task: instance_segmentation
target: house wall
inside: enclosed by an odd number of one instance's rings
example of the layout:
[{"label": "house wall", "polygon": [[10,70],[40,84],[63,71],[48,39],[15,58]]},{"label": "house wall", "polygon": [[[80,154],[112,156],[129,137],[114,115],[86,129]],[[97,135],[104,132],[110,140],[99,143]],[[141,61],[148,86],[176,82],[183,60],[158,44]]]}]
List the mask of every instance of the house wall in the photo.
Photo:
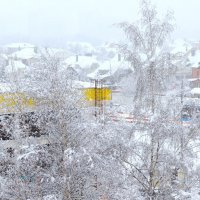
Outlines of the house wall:
[{"label": "house wall", "polygon": [[[175,71],[175,75],[177,80],[181,80],[191,78],[191,68],[187,67],[178,67]],[[173,74],[174,75],[173,71],[169,71],[169,74]]]},{"label": "house wall", "polygon": [[192,78],[200,78],[200,68],[192,68]]},{"label": "house wall", "polygon": [[190,87],[193,88],[200,88],[200,80],[197,80],[190,82]]},{"label": "house wall", "polygon": [[193,94],[192,96],[195,98],[200,98],[200,94]]}]

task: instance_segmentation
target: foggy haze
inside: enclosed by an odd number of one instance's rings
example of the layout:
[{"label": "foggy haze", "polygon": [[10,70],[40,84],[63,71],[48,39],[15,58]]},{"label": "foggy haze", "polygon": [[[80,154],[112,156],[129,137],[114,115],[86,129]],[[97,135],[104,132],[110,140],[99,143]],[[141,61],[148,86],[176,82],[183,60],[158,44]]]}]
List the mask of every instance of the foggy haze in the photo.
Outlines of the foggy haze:
[{"label": "foggy haze", "polygon": [[[59,46],[65,46],[66,41],[84,41],[96,44],[106,41],[120,40],[123,39],[120,31],[112,24],[124,21],[132,22],[136,19],[138,12],[138,0],[103,0],[99,1],[95,0],[5,0],[7,1],[0,0],[0,25],[1,29],[0,36],[0,44],[3,44],[11,42],[32,42],[36,44]],[[200,3],[198,0],[170,0],[166,1],[160,0],[154,0],[153,3],[156,3],[159,12],[164,14],[167,9],[172,9],[175,14],[177,28],[173,36],[174,38],[199,39],[200,29],[196,22],[200,17],[199,9]]]}]

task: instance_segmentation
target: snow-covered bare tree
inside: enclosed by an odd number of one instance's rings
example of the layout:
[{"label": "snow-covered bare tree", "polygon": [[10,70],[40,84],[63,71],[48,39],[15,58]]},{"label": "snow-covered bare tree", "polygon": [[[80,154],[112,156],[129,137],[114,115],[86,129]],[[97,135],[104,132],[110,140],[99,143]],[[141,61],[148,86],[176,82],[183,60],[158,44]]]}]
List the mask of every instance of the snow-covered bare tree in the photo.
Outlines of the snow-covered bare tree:
[{"label": "snow-covered bare tree", "polygon": [[156,108],[158,99],[156,95],[161,94],[165,88],[165,84],[171,74],[173,74],[173,69],[171,64],[171,60],[173,60],[173,56],[166,52],[164,48],[169,35],[173,31],[174,27],[172,23],[173,18],[173,14],[170,12],[167,13],[163,20],[160,20],[155,6],[151,4],[149,0],[142,0],[140,10],[140,19],[134,23],[130,23],[124,22],[117,25],[124,31],[129,43],[125,44],[117,45],[120,51],[131,64],[134,69],[134,73],[135,83],[132,84],[135,85],[135,103],[138,102],[137,106],[143,106],[144,104],[154,112]]},{"label": "snow-covered bare tree", "polygon": [[[167,84],[170,84],[170,80],[173,76],[174,69],[172,60],[176,59],[176,55],[173,55],[166,51],[165,44],[174,28],[173,23],[173,15],[169,11],[162,21],[159,17],[156,8],[149,0],[142,0],[140,10],[140,19],[134,23],[121,23],[118,25],[125,33],[129,43],[117,45],[120,52],[124,55],[125,59],[129,61],[134,69],[133,79],[134,95],[134,99],[133,103],[135,108],[133,112],[135,117],[138,121],[133,127],[132,131],[128,134],[123,135],[125,141],[121,147],[116,148],[118,153],[115,152],[115,157],[122,165],[132,179],[135,186],[135,190],[141,192],[138,199],[142,198],[150,200],[161,199],[173,199],[176,193],[177,197],[181,189],[186,189],[186,183],[187,165],[183,160],[187,158],[187,153],[192,152],[188,148],[187,140],[191,141],[189,132],[192,130],[182,126],[178,117],[173,114],[174,107],[181,110],[180,102],[173,105],[169,104],[172,99],[167,95]],[[177,169],[184,171],[184,180],[179,180],[181,175],[176,172]],[[183,153],[184,149],[188,151]],[[183,195],[181,198],[184,199]]]},{"label": "snow-covered bare tree", "polygon": [[32,136],[40,137],[34,145],[34,138],[33,140],[28,133],[26,140],[33,144],[17,152],[14,159],[14,167],[10,169],[7,175],[7,181],[4,188],[5,190],[5,196],[9,199],[16,199],[17,196],[20,199],[36,199],[36,197],[40,197],[51,194],[58,196],[64,200],[74,199],[78,198],[81,199],[82,186],[81,185],[85,177],[84,176],[83,171],[72,171],[77,169],[71,166],[66,153],[75,152],[75,156],[82,156],[80,148],[81,144],[84,140],[86,134],[83,135],[84,126],[82,122],[81,111],[81,96],[79,90],[73,89],[63,73],[61,64],[59,59],[51,55],[47,51],[32,67],[29,72],[29,77],[17,85],[23,91],[27,91],[27,94],[35,98],[36,105],[33,113],[30,113],[29,119],[27,119],[23,119],[25,113],[20,113],[16,122],[19,126],[15,126],[15,135],[18,135],[18,140],[19,140],[26,127],[27,130],[27,120],[28,120],[28,123],[33,120],[37,129],[29,129],[26,131],[32,134],[34,130],[38,133]]}]

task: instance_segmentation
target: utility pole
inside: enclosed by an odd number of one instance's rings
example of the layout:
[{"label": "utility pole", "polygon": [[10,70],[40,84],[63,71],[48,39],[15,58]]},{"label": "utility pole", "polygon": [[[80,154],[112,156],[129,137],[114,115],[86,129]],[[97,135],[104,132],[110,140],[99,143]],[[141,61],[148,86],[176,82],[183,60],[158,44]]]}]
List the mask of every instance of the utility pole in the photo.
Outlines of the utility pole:
[{"label": "utility pole", "polygon": [[94,82],[95,80],[95,117],[97,117],[97,80],[95,78]]},{"label": "utility pole", "polygon": [[103,86],[103,81],[100,79],[95,79],[94,82],[94,110],[95,108],[94,113],[95,117],[100,116],[100,120],[102,116],[103,117],[103,121],[104,121],[105,107],[105,102],[103,101],[105,101],[104,97],[105,99],[105,94]]}]

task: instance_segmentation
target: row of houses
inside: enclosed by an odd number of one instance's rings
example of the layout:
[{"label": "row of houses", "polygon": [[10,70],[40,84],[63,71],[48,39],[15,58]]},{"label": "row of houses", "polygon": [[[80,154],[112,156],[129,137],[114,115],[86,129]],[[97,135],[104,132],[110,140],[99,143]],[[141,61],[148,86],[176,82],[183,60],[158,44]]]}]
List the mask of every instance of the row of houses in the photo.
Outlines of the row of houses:
[{"label": "row of houses", "polygon": [[64,61],[64,65],[63,65],[66,70],[73,72],[73,74],[76,74],[76,78],[80,81],[88,81],[96,79],[99,79],[107,83],[113,84],[121,80],[121,78],[131,73],[132,73],[132,69],[130,63],[122,59],[121,55],[118,54],[109,59],[110,60],[100,61],[95,57],[97,56],[77,56],[79,55],[69,57]]},{"label": "row of houses", "polygon": [[192,76],[190,80],[189,78],[190,87],[192,88],[191,93],[194,97],[196,97],[200,98],[200,63],[198,63],[197,67],[193,67],[192,70]]},{"label": "row of houses", "polygon": [[[75,52],[70,52],[66,49],[54,49],[40,48],[34,45],[26,43],[16,43],[14,44],[6,45],[1,48],[0,58],[1,70],[1,75],[4,74],[10,80],[14,79],[17,77],[22,78],[37,61],[48,51],[48,54],[56,55],[62,62],[60,71],[61,70],[66,73],[67,78],[78,81],[83,82],[89,82],[94,79],[100,79],[109,84],[114,84],[121,80],[124,77],[133,72],[133,70],[129,62],[123,59],[123,57],[114,50],[108,46],[108,45],[96,52],[92,47],[85,44],[81,46],[83,46],[80,54],[76,52],[79,52],[77,45],[73,44],[69,45],[71,49],[75,51]],[[190,89],[199,88],[200,86],[200,47],[199,43],[191,43],[183,41],[178,41],[172,47],[171,52],[176,55],[181,54],[180,58],[176,64],[176,76],[177,80],[185,80],[189,81]],[[197,89],[191,91],[196,93]],[[106,55],[104,56],[102,55],[102,51]],[[87,51],[84,53],[85,47]],[[106,48],[108,49],[106,52]]]},{"label": "row of houses", "polygon": [[[175,65],[176,69],[176,79],[179,83],[179,90],[182,86],[182,84],[186,86],[187,85],[189,86],[187,90],[187,95],[189,96],[196,97],[200,97],[200,91],[199,93],[200,83],[200,42],[194,42],[182,40],[178,40],[174,45],[174,49],[171,51],[175,56],[179,58]],[[180,82],[184,82],[184,84],[182,83]]]},{"label": "row of houses", "polygon": [[[6,45],[0,48],[0,54],[1,74],[8,78],[9,81],[17,77],[22,78],[34,64],[40,59],[42,55],[49,54],[57,57],[62,61],[61,70],[65,71],[69,78],[74,79],[78,81],[88,81],[91,79],[96,79],[96,78],[111,82],[115,82],[128,73],[131,73],[131,69],[130,64],[122,59],[121,55],[118,55],[116,52],[112,51],[108,48],[108,53],[105,49],[94,53],[94,50],[88,53],[88,47],[86,53],[77,54],[71,53],[66,49],[40,48],[31,44],[25,43],[13,43],[15,44]],[[102,52],[106,53],[104,58]]]}]

